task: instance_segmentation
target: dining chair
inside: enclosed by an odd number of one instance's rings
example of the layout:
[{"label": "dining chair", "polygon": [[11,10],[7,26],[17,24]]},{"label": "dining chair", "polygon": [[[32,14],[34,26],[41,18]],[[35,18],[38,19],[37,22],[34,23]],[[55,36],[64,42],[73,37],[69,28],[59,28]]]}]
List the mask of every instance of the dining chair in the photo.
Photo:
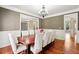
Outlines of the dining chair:
[{"label": "dining chair", "polygon": [[25,50],[28,48],[24,45],[22,44],[17,45],[17,44],[14,40],[11,33],[8,33],[9,40],[12,48],[13,53],[16,54],[20,53]]},{"label": "dining chair", "polygon": [[54,34],[51,30],[51,32],[49,32],[48,44],[49,44],[54,41]]},{"label": "dining chair", "polygon": [[35,40],[34,45],[31,46],[31,49],[32,53],[36,54],[40,52],[41,50],[42,52],[42,38],[41,34],[37,29],[35,32]]},{"label": "dining chair", "polygon": [[47,46],[49,41],[50,33],[52,32],[46,31],[43,37],[43,47]]}]

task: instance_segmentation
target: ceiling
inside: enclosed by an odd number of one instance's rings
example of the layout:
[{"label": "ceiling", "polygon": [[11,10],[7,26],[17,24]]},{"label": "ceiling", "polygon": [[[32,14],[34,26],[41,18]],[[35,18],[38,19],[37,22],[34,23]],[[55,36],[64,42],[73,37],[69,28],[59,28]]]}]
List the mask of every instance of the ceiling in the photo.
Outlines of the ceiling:
[{"label": "ceiling", "polygon": [[[48,16],[51,15],[53,15],[58,13],[65,12],[70,10],[75,9],[79,7],[78,5],[45,5],[46,9],[48,12]],[[17,8],[26,12],[28,12],[35,15],[39,16],[39,11],[41,10],[42,6],[43,5],[9,5],[12,7]]]}]

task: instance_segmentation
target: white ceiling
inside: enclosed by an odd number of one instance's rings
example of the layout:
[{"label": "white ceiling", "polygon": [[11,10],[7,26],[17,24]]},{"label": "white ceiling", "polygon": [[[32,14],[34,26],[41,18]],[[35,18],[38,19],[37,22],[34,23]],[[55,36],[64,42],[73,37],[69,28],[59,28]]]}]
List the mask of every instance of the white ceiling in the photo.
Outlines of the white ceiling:
[{"label": "white ceiling", "polygon": [[[70,10],[75,9],[79,7],[78,5],[45,5],[46,9],[48,12],[48,16],[51,15],[57,14],[58,13],[65,12]],[[39,11],[41,10],[42,6],[43,5],[9,5],[12,7],[17,8],[24,11],[28,12],[35,15],[39,16]]]}]

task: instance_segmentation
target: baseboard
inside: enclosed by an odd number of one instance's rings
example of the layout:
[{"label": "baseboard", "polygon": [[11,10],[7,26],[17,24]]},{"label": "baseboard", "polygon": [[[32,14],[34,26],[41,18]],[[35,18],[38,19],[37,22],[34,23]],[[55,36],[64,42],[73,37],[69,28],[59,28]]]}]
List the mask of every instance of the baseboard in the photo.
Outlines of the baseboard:
[{"label": "baseboard", "polygon": [[64,40],[66,39],[55,38],[57,40]]}]

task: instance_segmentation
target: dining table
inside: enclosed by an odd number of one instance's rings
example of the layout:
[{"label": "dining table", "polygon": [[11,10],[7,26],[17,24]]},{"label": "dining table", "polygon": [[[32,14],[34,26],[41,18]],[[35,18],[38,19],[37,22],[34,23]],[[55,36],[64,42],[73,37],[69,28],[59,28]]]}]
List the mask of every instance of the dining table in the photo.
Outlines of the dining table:
[{"label": "dining table", "polygon": [[28,54],[30,54],[30,48],[33,44],[34,46],[35,36],[33,35],[30,35],[26,36],[22,36],[18,37],[18,44],[21,44],[26,45],[26,49],[27,47],[26,52]]}]

